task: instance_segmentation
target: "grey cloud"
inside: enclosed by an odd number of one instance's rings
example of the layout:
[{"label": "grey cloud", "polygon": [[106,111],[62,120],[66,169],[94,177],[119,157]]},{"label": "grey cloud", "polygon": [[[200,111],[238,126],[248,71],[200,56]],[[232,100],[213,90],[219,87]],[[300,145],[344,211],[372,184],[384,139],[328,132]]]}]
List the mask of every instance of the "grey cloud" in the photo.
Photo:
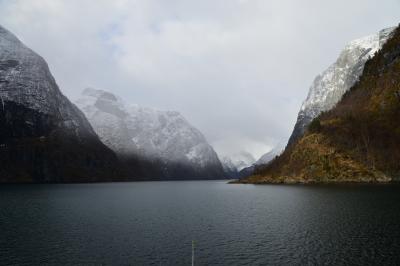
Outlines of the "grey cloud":
[{"label": "grey cloud", "polygon": [[222,153],[233,153],[248,149],[256,158],[278,143],[287,139],[294,124],[298,110],[314,77],[333,62],[346,42],[400,22],[400,3],[396,0],[379,1],[375,0],[340,0],[336,1],[294,0],[267,1],[263,0],[205,0],[201,1],[175,0],[170,1],[156,0],[111,1],[101,0],[26,0],[0,1],[0,23],[18,35],[26,44],[46,58],[63,92],[71,98],[76,98],[84,87],[90,86],[106,89],[122,96],[126,101],[159,108],[178,110],[205,134],[209,141]]}]

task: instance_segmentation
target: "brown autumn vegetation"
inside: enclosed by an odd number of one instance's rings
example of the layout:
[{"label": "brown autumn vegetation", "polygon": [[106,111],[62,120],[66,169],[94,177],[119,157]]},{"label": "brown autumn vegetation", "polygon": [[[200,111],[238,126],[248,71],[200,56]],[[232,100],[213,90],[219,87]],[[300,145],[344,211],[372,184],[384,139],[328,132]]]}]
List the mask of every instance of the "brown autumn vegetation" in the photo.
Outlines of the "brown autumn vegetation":
[{"label": "brown autumn vegetation", "polygon": [[330,182],[387,182],[393,180],[400,180],[400,28],[397,28],[393,35],[376,55],[366,63],[363,74],[358,82],[345,94],[340,102],[331,110],[322,114],[311,123],[305,135],[292,145],[286,148],[284,153],[268,165],[257,169],[254,175],[240,181],[244,183],[289,183]]}]

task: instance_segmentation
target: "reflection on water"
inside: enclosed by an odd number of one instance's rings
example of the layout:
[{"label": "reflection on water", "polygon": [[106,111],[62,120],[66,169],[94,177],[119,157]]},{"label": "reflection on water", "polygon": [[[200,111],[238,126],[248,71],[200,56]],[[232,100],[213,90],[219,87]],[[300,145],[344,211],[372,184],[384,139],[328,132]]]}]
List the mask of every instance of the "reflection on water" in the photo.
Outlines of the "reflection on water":
[{"label": "reflection on water", "polygon": [[345,264],[395,264],[400,262],[400,186],[394,185],[303,186],[265,185],[261,186],[245,185],[228,185],[223,181],[194,181],[190,182],[159,182],[53,185],[12,185],[0,186],[0,264],[20,264],[35,265],[47,263],[51,265],[75,264],[136,265],[191,265],[191,240],[196,242],[196,265],[289,265],[320,264],[340,265]]}]

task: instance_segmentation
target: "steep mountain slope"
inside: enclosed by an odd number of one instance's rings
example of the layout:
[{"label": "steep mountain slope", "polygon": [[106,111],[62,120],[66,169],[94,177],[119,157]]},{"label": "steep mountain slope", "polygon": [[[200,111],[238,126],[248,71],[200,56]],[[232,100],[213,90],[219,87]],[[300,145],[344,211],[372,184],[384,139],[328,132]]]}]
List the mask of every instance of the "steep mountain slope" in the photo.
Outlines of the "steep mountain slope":
[{"label": "steep mountain slope", "polygon": [[283,149],[282,149],[280,145],[277,146],[277,147],[266,153],[259,158],[255,163],[250,166],[244,168],[236,175],[240,178],[246,177],[252,175],[256,170],[257,169],[266,165],[272,161],[277,156],[281,154]]},{"label": "steep mountain slope", "polygon": [[104,145],[100,141],[81,111],[68,100],[60,91],[44,59],[25,46],[11,33],[0,26],[0,159],[0,182],[73,182],[106,181],[111,180],[119,175],[117,159],[114,153]]},{"label": "steep mountain slope", "polygon": [[226,177],[233,178],[238,178],[239,176],[239,172],[237,167],[233,161],[232,160],[232,159],[226,156],[225,156],[220,159],[220,160]]},{"label": "steep mountain slope", "polygon": [[226,176],[230,178],[238,178],[242,177],[241,172],[246,169],[253,166],[253,165],[256,161],[256,160],[253,156],[253,155],[248,152],[244,151],[242,151],[235,154],[226,155],[222,157],[221,162]]},{"label": "steep mountain slope", "polygon": [[221,161],[224,166],[224,167],[228,168],[232,170],[239,171],[246,167],[247,167],[253,164],[256,160],[253,156],[253,155],[248,152],[244,151],[242,151],[237,153],[228,155],[223,155]]},{"label": "steep mountain slope", "polygon": [[277,156],[281,153],[281,150],[275,149],[274,149],[269,152],[261,156],[255,163],[255,165],[264,165],[268,163],[274,159]]},{"label": "steep mountain slope", "polygon": [[224,177],[221,164],[214,150],[207,142],[201,132],[189,124],[180,113],[169,111],[163,111],[131,105],[127,106],[118,98],[109,92],[88,88],[83,91],[82,98],[77,101],[77,105],[81,108],[88,118],[94,129],[106,145],[116,152],[119,157],[128,163],[133,158],[143,158],[151,167],[145,175],[151,179],[185,179],[218,178]]},{"label": "steep mountain slope", "polygon": [[359,78],[363,71],[364,66],[368,59],[373,56],[380,49],[387,40],[394,28],[389,28],[379,32],[379,33],[355,40],[346,45],[336,62],[321,74],[316,77],[309,91],[308,98],[304,101],[298,116],[297,121],[288,143],[290,145],[294,143],[297,139],[303,135],[310,122],[321,113],[329,110],[335,106],[342,97],[344,93],[354,85]]},{"label": "steep mountain slope", "polygon": [[284,182],[385,182],[400,179],[400,126],[398,122],[400,118],[400,29],[397,28],[383,47],[372,59],[367,62],[359,81],[345,94],[340,102],[331,110],[322,114],[313,120],[303,137],[286,149],[282,155],[266,167],[257,171],[255,175],[241,181],[245,183]]}]

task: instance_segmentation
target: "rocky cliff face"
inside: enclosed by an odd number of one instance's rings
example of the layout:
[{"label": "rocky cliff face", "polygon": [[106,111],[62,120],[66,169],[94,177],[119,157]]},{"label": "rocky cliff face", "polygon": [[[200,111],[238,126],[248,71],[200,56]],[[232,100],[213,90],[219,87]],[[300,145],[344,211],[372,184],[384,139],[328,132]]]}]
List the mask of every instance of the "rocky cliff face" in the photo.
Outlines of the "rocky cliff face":
[{"label": "rocky cliff face", "polygon": [[140,158],[150,165],[152,170],[144,174],[151,179],[184,179],[217,178],[223,177],[223,172],[221,164],[214,150],[207,142],[201,132],[189,124],[183,116],[176,112],[170,111],[162,111],[150,108],[146,108],[135,105],[126,105],[116,96],[106,91],[88,88],[83,91],[82,98],[76,102],[86,115],[95,130],[105,144],[117,153],[122,160],[129,161],[129,158]]},{"label": "rocky cliff face", "polygon": [[107,181],[112,180],[119,175],[117,159],[114,153],[104,145],[100,141],[81,111],[68,100],[60,91],[44,59],[21,43],[13,34],[0,26],[0,158],[0,182],[74,182]]},{"label": "rocky cliff face", "polygon": [[286,149],[284,153],[263,169],[258,169],[254,175],[241,181],[245,183],[277,183],[344,182],[388,182],[392,180],[400,181],[400,126],[398,122],[400,117],[400,28],[396,28],[380,51],[376,53],[374,57],[366,62],[363,72],[358,81],[345,93],[340,101],[330,110],[316,117],[309,125],[304,135]]},{"label": "rocky cliff face", "polygon": [[310,122],[321,113],[329,110],[335,106],[340,100],[346,91],[348,91],[358,80],[363,71],[365,64],[369,58],[373,57],[376,52],[380,50],[395,28],[389,28],[379,32],[379,33],[355,40],[346,45],[336,62],[321,74],[316,77],[309,91],[307,98],[304,102],[298,115],[297,121],[292,134],[289,140],[289,145],[293,144],[297,139],[303,135]]}]

